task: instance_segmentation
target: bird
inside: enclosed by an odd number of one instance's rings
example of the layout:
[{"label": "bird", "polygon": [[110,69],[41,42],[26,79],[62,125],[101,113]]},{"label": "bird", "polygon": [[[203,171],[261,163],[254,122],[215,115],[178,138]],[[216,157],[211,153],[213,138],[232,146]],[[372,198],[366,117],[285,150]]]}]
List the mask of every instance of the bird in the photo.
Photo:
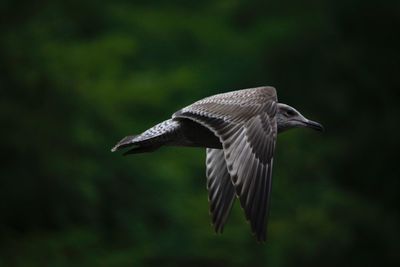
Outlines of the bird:
[{"label": "bird", "polygon": [[267,240],[267,224],[271,199],[271,182],[275,148],[278,134],[294,128],[309,128],[319,131],[324,131],[323,126],[319,123],[308,119],[294,108],[286,104],[278,102],[276,88],[269,86],[262,86],[218,94],[202,99],[175,112],[171,118],[160,123],[138,135],[127,136],[117,143],[111,150],[112,152],[123,149],[128,149],[123,155],[151,152],[156,150],[163,146],[197,147],[206,149],[206,171],[209,208],[213,227],[216,233],[222,233],[225,224],[235,199],[238,199],[253,233],[259,243]]}]

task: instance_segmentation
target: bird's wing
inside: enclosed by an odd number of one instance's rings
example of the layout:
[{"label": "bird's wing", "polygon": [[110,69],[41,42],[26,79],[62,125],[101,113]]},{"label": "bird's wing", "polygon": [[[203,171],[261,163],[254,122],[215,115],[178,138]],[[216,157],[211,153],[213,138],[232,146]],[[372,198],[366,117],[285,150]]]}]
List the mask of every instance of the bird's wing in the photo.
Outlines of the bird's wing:
[{"label": "bird's wing", "polygon": [[277,133],[277,128],[275,115],[277,111],[277,97],[274,87],[260,87],[259,88],[247,89],[218,95],[201,100],[175,113],[174,117],[191,119],[210,129],[220,140],[223,146],[224,155],[230,176],[247,218],[250,222],[253,233],[255,233],[258,240],[262,241],[266,239],[266,218],[268,213],[270,198],[272,165]]},{"label": "bird's wing", "polygon": [[256,88],[245,89],[216,95],[202,99],[178,111],[172,116],[173,118],[198,117],[202,117],[208,120],[222,120],[229,123],[239,124],[243,123],[250,118],[259,113],[266,103],[270,101],[277,102],[276,90],[272,87],[258,87]]},{"label": "bird's wing", "polygon": [[216,232],[221,232],[222,233],[224,225],[228,217],[235,198],[235,189],[233,185],[229,174],[224,156],[224,151],[221,149],[215,149],[207,148],[206,162],[207,170],[207,188],[209,193],[210,211],[212,218],[212,223]]}]

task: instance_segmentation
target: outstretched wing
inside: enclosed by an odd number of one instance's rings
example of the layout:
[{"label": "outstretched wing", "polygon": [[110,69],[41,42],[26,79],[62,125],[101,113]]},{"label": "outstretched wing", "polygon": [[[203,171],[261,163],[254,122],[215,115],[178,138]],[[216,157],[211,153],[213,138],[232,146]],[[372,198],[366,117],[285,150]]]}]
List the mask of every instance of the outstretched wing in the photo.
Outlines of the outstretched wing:
[{"label": "outstretched wing", "polygon": [[250,222],[253,233],[255,233],[258,240],[262,241],[266,239],[266,219],[268,212],[270,200],[271,180],[272,167],[277,133],[277,128],[275,115],[277,111],[277,99],[275,89],[271,87],[257,87],[213,96],[199,101],[175,113],[173,117],[186,118],[195,121],[210,129],[220,140],[223,145],[224,157],[235,189],[247,218]]},{"label": "outstretched wing", "polygon": [[207,172],[207,188],[209,193],[210,211],[212,219],[212,223],[216,232],[222,233],[224,225],[228,217],[235,198],[235,189],[231,180],[227,167],[224,155],[224,151],[221,149],[215,149],[207,148],[206,162]]}]

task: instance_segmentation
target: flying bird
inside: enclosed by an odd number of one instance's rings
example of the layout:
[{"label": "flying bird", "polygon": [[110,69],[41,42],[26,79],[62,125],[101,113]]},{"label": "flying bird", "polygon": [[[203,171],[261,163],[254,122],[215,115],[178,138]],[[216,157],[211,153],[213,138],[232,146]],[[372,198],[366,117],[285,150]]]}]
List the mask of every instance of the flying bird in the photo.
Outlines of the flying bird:
[{"label": "flying bird", "polygon": [[323,127],[318,123],[307,119],[301,113],[291,106],[278,102],[275,87],[264,86],[255,88],[244,89],[215,95],[200,100],[174,113],[171,118],[160,123],[140,134],[125,137],[112,148],[112,152],[125,148],[129,148],[123,155],[150,152],[154,151],[163,146],[178,146],[206,148],[206,166],[207,186],[213,227],[217,233],[221,233],[235,199],[238,198],[253,232],[258,241],[265,241],[271,194],[271,181],[274,153],[278,134],[290,129],[302,127],[322,131]]}]

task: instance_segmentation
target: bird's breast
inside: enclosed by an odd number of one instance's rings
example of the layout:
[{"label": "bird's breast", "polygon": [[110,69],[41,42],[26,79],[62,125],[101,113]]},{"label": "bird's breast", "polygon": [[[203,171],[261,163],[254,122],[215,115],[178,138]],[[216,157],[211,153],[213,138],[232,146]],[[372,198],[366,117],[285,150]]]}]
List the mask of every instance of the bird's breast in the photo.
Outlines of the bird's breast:
[{"label": "bird's breast", "polygon": [[189,119],[179,119],[181,125],[180,132],[181,136],[180,138],[182,142],[180,145],[187,146],[195,147],[214,148],[222,149],[222,145],[220,142],[218,137],[214,135],[212,131],[198,123],[195,122]]}]

